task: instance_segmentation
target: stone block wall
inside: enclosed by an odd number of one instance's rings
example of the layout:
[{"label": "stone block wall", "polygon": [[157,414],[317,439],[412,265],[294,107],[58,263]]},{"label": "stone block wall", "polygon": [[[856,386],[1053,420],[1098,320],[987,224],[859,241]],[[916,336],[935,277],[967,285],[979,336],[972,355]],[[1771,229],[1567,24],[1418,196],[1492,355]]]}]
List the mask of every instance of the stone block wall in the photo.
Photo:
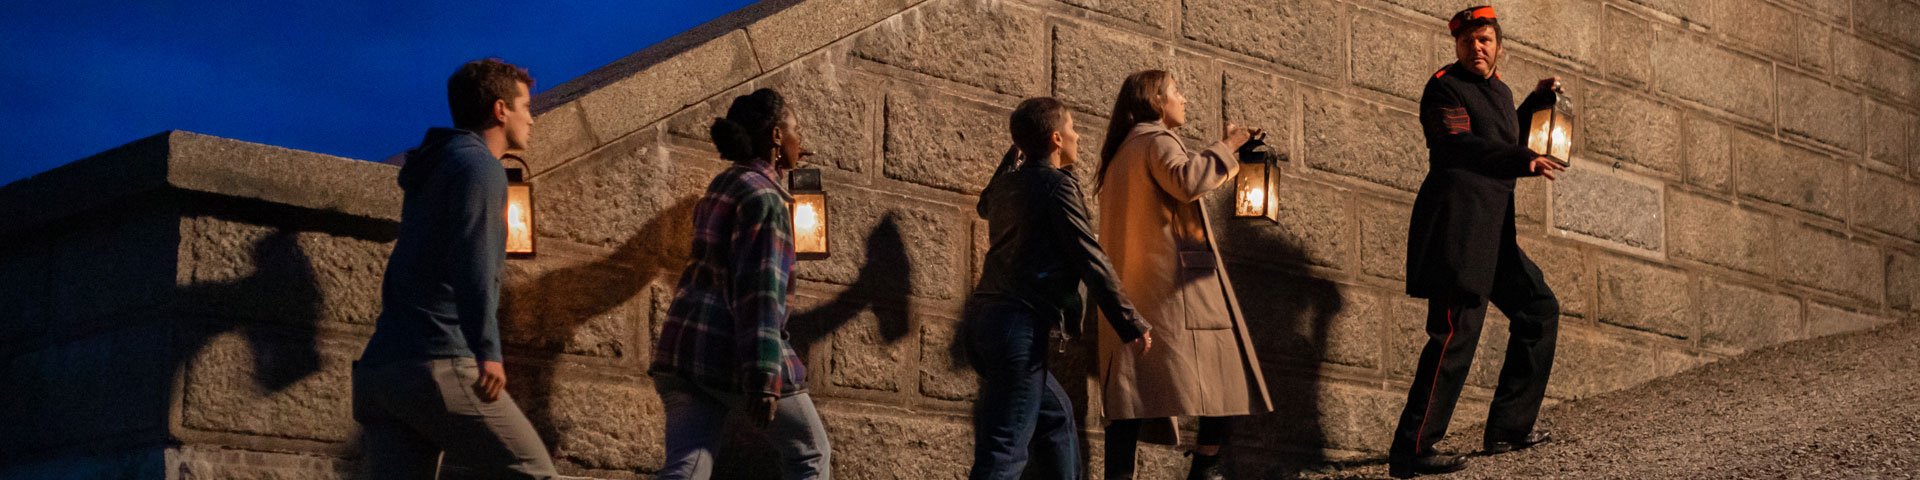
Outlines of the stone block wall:
[{"label": "stone block wall", "polygon": [[[1236,439],[1241,474],[1281,473],[1309,462],[1377,457],[1384,451],[1423,338],[1424,304],[1402,294],[1406,221],[1426,163],[1416,112],[1422,82],[1452,58],[1443,16],[1475,3],[1463,0],[767,0],[540,94],[531,165],[541,250],[538,258],[509,261],[502,318],[511,386],[568,476],[611,479],[646,478],[661,464],[661,408],[644,370],[686,252],[693,200],[722,167],[705,129],[735,95],[770,86],[792,99],[831,196],[833,258],[800,264],[792,328],[835,448],[835,474],[847,478],[962,478],[971,449],[970,408],[977,386],[956,346],[956,324],[987,245],[972,205],[1007,142],[1004,118],[1021,98],[1050,94],[1072,106],[1089,167],[1120,79],[1136,69],[1167,68],[1190,101],[1189,146],[1215,140],[1228,122],[1266,127],[1284,156],[1281,223],[1215,219],[1279,411],[1249,418]],[[1583,115],[1575,165],[1561,180],[1523,179],[1516,194],[1520,241],[1563,301],[1560,350],[1549,397],[1574,401],[1783,342],[1915,319],[1920,282],[1920,4],[1910,0],[1495,0],[1509,38],[1501,75],[1523,96],[1537,78],[1558,74]],[[0,299],[19,306],[0,317],[5,378],[44,394],[5,397],[4,473],[122,472],[143,478],[348,477],[357,453],[347,405],[347,366],[368,334],[399,201],[389,168],[174,132],[0,189],[0,213],[33,219],[0,240]],[[1506,318],[1491,313],[1456,426],[1482,420],[1505,342]],[[1091,345],[1073,345],[1054,365],[1081,409],[1090,469],[1099,474],[1099,398],[1088,398]],[[720,477],[772,478],[763,438],[735,429]],[[1177,478],[1185,464],[1175,449],[1146,448],[1141,478]]]}]

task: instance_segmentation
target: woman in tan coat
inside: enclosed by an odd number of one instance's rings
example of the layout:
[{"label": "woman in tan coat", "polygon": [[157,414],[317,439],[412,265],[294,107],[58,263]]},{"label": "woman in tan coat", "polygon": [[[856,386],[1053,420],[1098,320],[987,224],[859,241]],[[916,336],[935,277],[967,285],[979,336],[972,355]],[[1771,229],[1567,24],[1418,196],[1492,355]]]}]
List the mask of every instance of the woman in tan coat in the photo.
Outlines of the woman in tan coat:
[{"label": "woman in tan coat", "polygon": [[1239,170],[1236,150],[1256,132],[1229,123],[1223,140],[1200,152],[1189,152],[1172,130],[1186,123],[1185,100],[1167,72],[1150,69],[1127,77],[1117,98],[1102,148],[1099,174],[1100,238],[1112,260],[1124,287],[1154,331],[1155,347],[1144,353],[1126,347],[1109,326],[1101,325],[1099,369],[1105,413],[1110,422],[1106,437],[1106,479],[1133,477],[1135,445],[1144,431],[1148,442],[1178,444],[1172,416],[1201,416],[1195,458],[1188,478],[1220,478],[1218,450],[1228,436],[1228,417],[1266,412],[1272,409],[1255,353],[1199,198],[1226,183]]}]

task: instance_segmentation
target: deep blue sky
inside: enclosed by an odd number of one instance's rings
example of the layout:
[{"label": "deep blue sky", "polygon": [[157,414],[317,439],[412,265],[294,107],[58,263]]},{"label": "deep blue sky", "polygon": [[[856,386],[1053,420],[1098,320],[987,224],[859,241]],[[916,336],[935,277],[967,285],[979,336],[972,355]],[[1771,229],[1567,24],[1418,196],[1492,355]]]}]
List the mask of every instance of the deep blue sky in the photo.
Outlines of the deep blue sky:
[{"label": "deep blue sky", "polygon": [[748,4],[753,0],[588,0],[557,2],[425,2],[406,0],[256,1],[62,1],[0,1],[0,85],[10,86],[0,109],[0,184],[5,184],[164,130],[177,129],[354,158],[378,160],[413,146],[427,126],[449,124],[444,89],[446,77],[464,61],[495,55],[532,71],[539,92]]}]

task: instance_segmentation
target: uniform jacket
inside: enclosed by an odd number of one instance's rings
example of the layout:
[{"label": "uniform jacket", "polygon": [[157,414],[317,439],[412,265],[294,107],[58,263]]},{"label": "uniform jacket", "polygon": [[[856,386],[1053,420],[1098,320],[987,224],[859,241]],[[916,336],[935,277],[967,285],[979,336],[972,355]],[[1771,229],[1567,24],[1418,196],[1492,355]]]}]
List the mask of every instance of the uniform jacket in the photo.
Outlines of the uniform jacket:
[{"label": "uniform jacket", "polygon": [[[1143,355],[1123,344],[1109,328],[1102,328],[1099,363],[1106,417],[1114,420],[1178,416],[1226,416],[1268,412],[1272,408],[1249,333],[1218,252],[1200,197],[1227,182],[1239,169],[1236,153],[1221,142],[1201,152],[1190,152],[1172,132],[1156,121],[1135,125],[1114,157],[1100,191],[1100,241],[1106,246],[1126,290],[1153,329],[1154,346]],[[1141,440],[1158,443],[1178,441],[1170,420],[1150,423]]]},{"label": "uniform jacket", "polygon": [[1491,289],[1498,255],[1503,245],[1512,246],[1515,240],[1513,191],[1517,177],[1530,176],[1528,165],[1537,155],[1522,145],[1518,114],[1548,100],[1541,91],[1529,96],[1518,111],[1512,104],[1512,92],[1498,77],[1482,78],[1455,64],[1441,69],[1425,86],[1420,108],[1420,121],[1429,151],[1429,171],[1422,183],[1413,208],[1407,245],[1407,294],[1417,297],[1432,298],[1464,293],[1485,297]]}]

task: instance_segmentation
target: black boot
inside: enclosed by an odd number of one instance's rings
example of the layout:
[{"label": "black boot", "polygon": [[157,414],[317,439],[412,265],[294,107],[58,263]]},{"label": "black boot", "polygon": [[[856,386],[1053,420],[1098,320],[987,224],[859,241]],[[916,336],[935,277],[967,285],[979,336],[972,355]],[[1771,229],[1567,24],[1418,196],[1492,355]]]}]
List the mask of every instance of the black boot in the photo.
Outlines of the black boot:
[{"label": "black boot", "polygon": [[1205,455],[1191,451],[1187,453],[1193,457],[1186,480],[1224,480],[1221,454]]},{"label": "black boot", "polygon": [[1456,472],[1462,470],[1466,467],[1466,460],[1464,456],[1437,454],[1407,459],[1390,460],[1389,464],[1390,475],[1395,478],[1410,478],[1421,475]]},{"label": "black boot", "polygon": [[1483,444],[1485,453],[1490,455],[1525,449],[1538,444],[1549,442],[1553,438],[1545,431],[1537,430],[1517,439],[1504,440],[1493,438],[1486,438]]}]

